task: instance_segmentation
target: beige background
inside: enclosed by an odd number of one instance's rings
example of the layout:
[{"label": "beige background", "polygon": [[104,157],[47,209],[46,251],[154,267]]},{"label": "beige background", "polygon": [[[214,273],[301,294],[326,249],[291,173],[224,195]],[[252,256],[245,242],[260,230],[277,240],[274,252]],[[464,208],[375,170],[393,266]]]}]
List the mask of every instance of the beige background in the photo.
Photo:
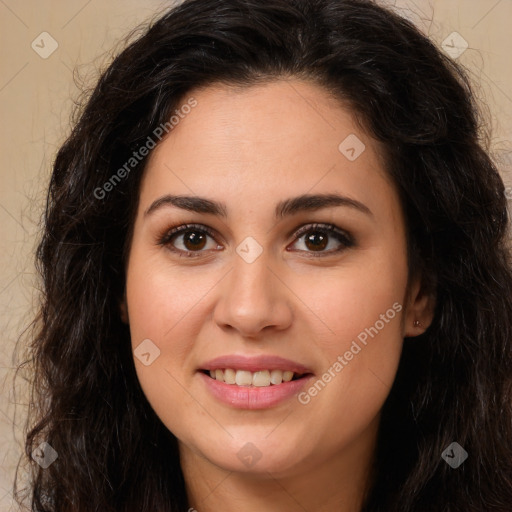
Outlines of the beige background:
[{"label": "beige background", "polygon": [[[73,70],[89,85],[93,85],[98,69],[108,62],[114,45],[141,21],[147,20],[174,2],[168,1],[117,0],[108,2],[97,0],[0,0],[0,156],[0,330],[2,334],[0,349],[0,512],[14,510],[11,495],[13,473],[21,448],[24,415],[22,378],[18,383],[16,398],[19,403],[15,409],[13,391],[14,343],[31,319],[32,306],[37,300],[37,286],[33,266],[33,255],[50,167],[56,151],[68,132],[71,108],[79,93],[73,78]],[[384,2],[394,6],[440,45],[449,36],[447,43],[466,40],[469,48],[456,59],[470,68],[478,95],[488,106],[487,118],[492,128],[492,148],[512,197],[512,69],[511,64],[512,36],[509,24],[512,17],[512,0],[397,0]],[[32,41],[40,53],[51,49],[49,36],[39,36],[46,31],[58,44],[57,49],[45,60],[31,47]],[[455,31],[460,35],[450,36]]]}]

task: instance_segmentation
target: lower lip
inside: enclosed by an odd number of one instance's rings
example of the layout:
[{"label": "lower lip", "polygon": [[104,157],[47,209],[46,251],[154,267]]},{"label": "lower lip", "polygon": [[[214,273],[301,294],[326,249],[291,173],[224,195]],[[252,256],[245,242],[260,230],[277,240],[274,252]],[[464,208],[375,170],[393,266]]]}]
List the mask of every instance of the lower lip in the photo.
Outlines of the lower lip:
[{"label": "lower lip", "polygon": [[245,409],[263,409],[275,406],[297,394],[300,390],[313,375],[303,377],[297,380],[287,382],[277,385],[272,385],[264,387],[257,387],[239,386],[235,384],[228,384],[216,380],[199,371],[200,376],[213,396],[222,402],[236,408]]}]

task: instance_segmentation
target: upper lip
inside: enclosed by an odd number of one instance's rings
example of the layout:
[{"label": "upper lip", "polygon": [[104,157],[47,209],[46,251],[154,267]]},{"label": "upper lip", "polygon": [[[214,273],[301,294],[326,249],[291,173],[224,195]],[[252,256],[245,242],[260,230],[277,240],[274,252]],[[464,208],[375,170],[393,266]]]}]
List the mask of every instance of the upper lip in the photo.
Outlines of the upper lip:
[{"label": "upper lip", "polygon": [[238,355],[223,355],[208,361],[201,365],[200,369],[205,370],[228,369],[244,370],[253,372],[265,370],[272,370],[293,371],[294,373],[301,374],[311,373],[310,369],[299,363],[279,356],[271,355],[248,356]]}]

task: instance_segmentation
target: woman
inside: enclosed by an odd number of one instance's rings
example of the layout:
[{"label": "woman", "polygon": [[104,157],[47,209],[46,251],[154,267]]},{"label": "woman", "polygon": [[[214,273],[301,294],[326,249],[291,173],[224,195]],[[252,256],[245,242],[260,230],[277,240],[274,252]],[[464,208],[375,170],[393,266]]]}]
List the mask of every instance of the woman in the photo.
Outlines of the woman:
[{"label": "woman", "polygon": [[37,255],[44,290],[37,335],[33,342],[35,412],[25,449],[33,464],[32,506],[41,511],[135,511],[222,510],[409,511],[509,511],[512,500],[512,311],[510,254],[506,246],[507,214],[503,182],[480,142],[477,109],[464,72],[405,20],[367,0],[280,0],[276,1],[190,0],[169,11],[117,57],[101,77],[73,131],[57,155],[50,184],[43,236]]}]

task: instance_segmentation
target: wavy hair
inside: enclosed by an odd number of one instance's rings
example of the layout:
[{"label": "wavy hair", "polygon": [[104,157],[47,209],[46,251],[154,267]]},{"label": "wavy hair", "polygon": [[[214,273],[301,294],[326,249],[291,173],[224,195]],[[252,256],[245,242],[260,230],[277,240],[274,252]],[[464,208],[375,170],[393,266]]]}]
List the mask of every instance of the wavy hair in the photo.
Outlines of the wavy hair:
[{"label": "wavy hair", "polygon": [[[242,87],[293,77],[308,79],[348,105],[362,127],[382,144],[388,173],[399,192],[406,219],[410,272],[422,272],[436,303],[433,323],[423,335],[405,341],[396,379],[382,410],[373,481],[361,512],[510,512],[512,493],[512,275],[507,233],[509,219],[503,182],[483,142],[480,116],[467,73],[405,19],[369,0],[188,0],[159,16],[119,54],[103,72],[54,162],[36,259],[43,290],[25,365],[34,372],[24,459],[31,466],[29,492],[32,510],[42,512],[184,512],[188,506],[176,439],[159,420],[142,392],[135,371],[128,326],[122,323],[118,309],[124,290],[126,260],[146,157],[102,199],[97,192],[194,89],[220,82]],[[30,454],[44,440],[58,452],[58,458],[45,470],[32,461]],[[452,469],[440,455],[455,440],[470,454],[458,469]]]}]

